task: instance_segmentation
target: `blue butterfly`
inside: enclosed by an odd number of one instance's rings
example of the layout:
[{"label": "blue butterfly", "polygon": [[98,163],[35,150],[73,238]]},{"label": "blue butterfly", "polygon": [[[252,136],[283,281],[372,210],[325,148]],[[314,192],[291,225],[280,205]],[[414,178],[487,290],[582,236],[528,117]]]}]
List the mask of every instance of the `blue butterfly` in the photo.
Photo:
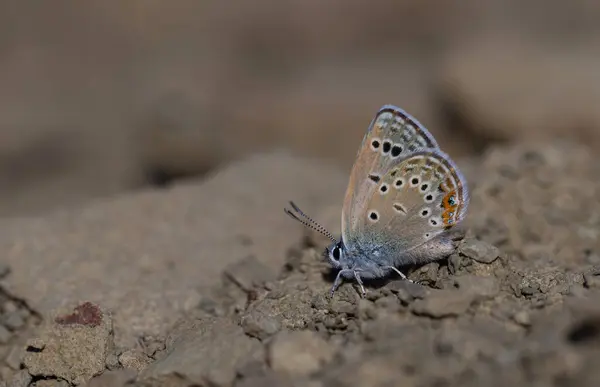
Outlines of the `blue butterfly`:
[{"label": "blue butterfly", "polygon": [[362,280],[384,277],[393,272],[408,279],[396,266],[424,264],[448,257],[454,250],[454,245],[448,231],[464,219],[469,201],[469,193],[465,179],[449,156],[442,152],[434,138],[423,125],[400,108],[386,104],[378,112],[367,130],[352,169],[343,205],[340,242],[333,235],[299,209],[294,203],[290,202],[292,209],[285,209],[286,213],[296,220],[328,237],[332,242],[324,252],[332,267],[339,270],[331,290],[331,296],[344,278],[356,280],[360,287],[362,295],[366,294]]}]

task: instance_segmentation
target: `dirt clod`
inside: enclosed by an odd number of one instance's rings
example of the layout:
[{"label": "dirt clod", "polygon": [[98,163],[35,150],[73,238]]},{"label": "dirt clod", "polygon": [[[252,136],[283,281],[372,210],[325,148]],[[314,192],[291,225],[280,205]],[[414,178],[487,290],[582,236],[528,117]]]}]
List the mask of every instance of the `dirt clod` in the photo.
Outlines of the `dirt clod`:
[{"label": "dirt clod", "polygon": [[459,250],[463,255],[474,260],[478,262],[489,264],[496,260],[500,256],[500,251],[494,246],[482,241],[474,240],[468,240],[463,242],[460,247]]},{"label": "dirt clod", "polygon": [[73,313],[67,315],[56,317],[55,321],[59,324],[66,325],[70,325],[74,324],[85,325],[92,327],[97,326],[101,324],[103,315],[99,307],[95,305],[90,302],[86,302],[76,307],[75,306]]}]

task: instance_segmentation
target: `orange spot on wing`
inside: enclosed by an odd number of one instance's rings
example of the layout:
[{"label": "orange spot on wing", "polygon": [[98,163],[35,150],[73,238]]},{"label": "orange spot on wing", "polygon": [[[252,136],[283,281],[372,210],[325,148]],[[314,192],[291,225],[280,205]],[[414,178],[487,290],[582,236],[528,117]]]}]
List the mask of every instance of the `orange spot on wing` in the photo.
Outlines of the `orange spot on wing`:
[{"label": "orange spot on wing", "polygon": [[453,225],[455,221],[458,205],[458,199],[456,194],[456,190],[452,190],[445,195],[442,200],[442,205],[444,209],[442,216],[443,223],[447,225]]},{"label": "orange spot on wing", "polygon": [[443,197],[442,202],[444,209],[456,208],[458,203],[458,201],[456,195],[456,190],[453,190],[449,192]]}]

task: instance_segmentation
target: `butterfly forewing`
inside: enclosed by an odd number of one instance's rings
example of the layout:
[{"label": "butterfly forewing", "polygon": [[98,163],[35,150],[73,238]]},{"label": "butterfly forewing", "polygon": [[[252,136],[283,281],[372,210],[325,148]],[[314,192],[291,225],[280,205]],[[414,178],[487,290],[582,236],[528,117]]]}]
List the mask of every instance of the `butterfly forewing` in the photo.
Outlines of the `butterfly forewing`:
[{"label": "butterfly forewing", "polygon": [[362,218],[358,223],[357,234],[361,236],[355,241],[358,245],[362,243],[379,244],[392,254],[401,254],[425,243],[461,221],[465,216],[469,200],[468,190],[464,178],[450,158],[438,149],[425,149],[413,153],[400,161],[387,170],[368,200]]},{"label": "butterfly forewing", "polygon": [[344,242],[349,243],[358,236],[358,228],[363,221],[367,205],[375,190],[391,167],[397,164],[401,160],[423,149],[439,149],[433,136],[418,121],[398,107],[387,105],[380,109],[372,121],[364,138],[351,173],[342,211],[342,234]]}]

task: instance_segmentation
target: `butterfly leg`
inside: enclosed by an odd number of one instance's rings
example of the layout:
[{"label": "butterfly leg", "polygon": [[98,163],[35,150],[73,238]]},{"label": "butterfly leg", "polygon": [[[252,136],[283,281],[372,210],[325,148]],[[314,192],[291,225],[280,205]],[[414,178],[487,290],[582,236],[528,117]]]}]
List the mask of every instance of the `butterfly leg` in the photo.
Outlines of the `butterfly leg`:
[{"label": "butterfly leg", "polygon": [[361,279],[358,271],[353,271],[354,276],[359,286],[361,292],[361,296],[364,297],[366,296],[366,291],[364,287],[363,283]]},{"label": "butterfly leg", "polygon": [[338,288],[342,281],[342,276],[344,273],[350,271],[346,269],[345,270],[343,269],[339,271],[337,275],[330,291],[330,296],[333,297],[333,295],[336,289]]},{"label": "butterfly leg", "polygon": [[390,266],[387,268],[389,268],[396,272],[402,279],[407,281],[410,282],[415,282],[410,279],[404,274],[395,267],[394,266]]}]

